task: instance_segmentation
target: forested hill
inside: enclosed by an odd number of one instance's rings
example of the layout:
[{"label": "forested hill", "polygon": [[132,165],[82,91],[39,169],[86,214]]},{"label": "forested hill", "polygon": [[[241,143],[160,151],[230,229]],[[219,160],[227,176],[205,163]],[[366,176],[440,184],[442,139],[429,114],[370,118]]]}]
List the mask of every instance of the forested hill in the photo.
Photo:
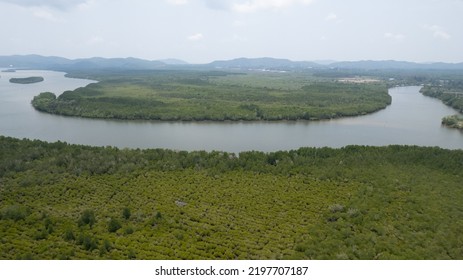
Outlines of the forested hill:
[{"label": "forested hill", "polygon": [[378,259],[463,259],[461,232],[463,225],[463,190],[462,185],[463,151],[407,146],[372,147],[352,146],[340,149],[322,148],[302,148],[294,151],[267,153],[243,152],[238,155],[220,152],[179,152],[157,149],[152,150],[101,148],[0,137],[0,259]]}]

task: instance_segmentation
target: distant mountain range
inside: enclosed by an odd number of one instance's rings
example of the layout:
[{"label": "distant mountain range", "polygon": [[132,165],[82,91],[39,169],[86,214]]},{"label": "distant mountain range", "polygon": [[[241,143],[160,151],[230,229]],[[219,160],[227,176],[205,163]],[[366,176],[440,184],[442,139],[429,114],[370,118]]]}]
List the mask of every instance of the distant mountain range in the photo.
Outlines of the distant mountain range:
[{"label": "distant mountain range", "polygon": [[384,61],[377,61],[365,60],[367,61],[343,62],[337,62],[329,64],[329,68],[352,69],[361,69],[374,70],[397,69],[411,70],[414,69],[429,69],[442,70],[447,69],[451,70],[456,69],[463,70],[463,63],[444,63],[440,62],[434,63],[420,63],[401,61],[388,60]]},{"label": "distant mountain range", "polygon": [[167,59],[160,60],[160,61],[168,65],[185,65],[190,63],[187,62],[182,60],[171,58]]},{"label": "distant mountain range", "polygon": [[251,69],[260,69],[279,70],[284,69],[317,68],[325,67],[325,66],[313,62],[299,61],[292,61],[287,59],[265,58],[255,58],[251,59],[247,58],[238,58],[236,59],[215,61],[207,65],[209,66],[217,68],[222,68]]},{"label": "distant mountain range", "polygon": [[356,69],[375,70],[396,69],[411,70],[415,69],[456,70],[463,70],[463,63],[419,63],[389,60],[385,61],[374,61],[370,60],[346,62],[319,61],[319,63],[306,61],[293,61],[286,59],[268,58],[240,58],[229,60],[220,60],[205,64],[189,64],[184,61],[176,59],[152,60],[146,60],[135,58],[100,58],[70,59],[53,56],[27,55],[15,55],[11,56],[0,56],[0,68],[61,70],[63,71],[74,70],[97,69],[107,69],[140,70],[161,69],[170,67],[181,68],[201,68],[224,69],[286,71],[306,69]]},{"label": "distant mountain range", "polygon": [[343,62],[327,61],[312,62],[302,61],[292,61],[287,59],[265,58],[257,58],[253,59],[245,58],[239,58],[235,59],[222,61],[215,61],[207,65],[217,68],[222,68],[231,69],[235,68],[240,69],[249,69],[283,70],[315,68],[316,69],[357,69],[374,70],[397,69],[411,70],[414,69],[434,69],[438,70],[449,69],[454,69],[463,70],[463,63],[444,63],[440,62],[436,63],[416,63],[412,62],[388,60],[386,61],[374,61],[370,60],[362,61]]},{"label": "distant mountain range", "polygon": [[169,65],[185,65],[189,63],[176,59],[154,60],[153,61],[134,58],[102,58],[98,57],[81,59],[70,59],[52,56],[28,55],[15,55],[11,56],[0,56],[0,68],[32,69],[68,70],[101,69],[107,69],[111,68],[126,69],[158,69],[163,68]]}]

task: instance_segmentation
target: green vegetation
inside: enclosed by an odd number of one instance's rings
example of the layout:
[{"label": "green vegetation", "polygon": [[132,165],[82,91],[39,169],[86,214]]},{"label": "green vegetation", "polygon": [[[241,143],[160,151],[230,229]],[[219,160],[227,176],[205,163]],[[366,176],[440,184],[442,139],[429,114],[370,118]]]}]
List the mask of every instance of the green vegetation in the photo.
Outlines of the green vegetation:
[{"label": "green vegetation", "polygon": [[463,129],[463,116],[457,115],[451,115],[453,116],[448,116],[443,118],[442,120],[442,124],[452,128]]},{"label": "green vegetation", "polygon": [[[421,91],[423,95],[432,97],[440,99],[443,103],[456,109],[463,113],[463,80],[461,77],[450,80],[440,80],[430,85],[423,87]],[[442,124],[443,124],[451,128],[463,129],[463,117],[460,115],[453,115],[451,116],[447,116],[442,119]]]},{"label": "green vegetation", "polygon": [[421,91],[424,95],[437,98],[443,101],[447,105],[453,107],[463,113],[463,79],[461,80],[444,81],[437,85],[428,85],[423,87]]},{"label": "green vegetation", "polygon": [[235,121],[270,120],[326,119],[370,113],[386,107],[391,101],[385,83],[354,84],[337,82],[336,80],[316,78],[308,73],[239,73],[184,71],[134,71],[119,73],[93,74],[92,78],[101,81],[73,91],[68,91],[57,97],[51,93],[41,94],[33,99],[32,104],[37,110],[63,115],[96,118],[197,121],[208,120],[220,121],[229,120]]},{"label": "green vegetation", "polygon": [[44,81],[44,78],[42,77],[29,77],[25,78],[12,78],[8,81],[11,83],[24,84],[29,84],[36,83]]},{"label": "green vegetation", "polygon": [[302,148],[293,151],[268,153],[256,152],[243,152],[238,155],[221,152],[178,152],[160,149],[145,150],[89,147],[0,137],[0,259],[463,259],[463,253],[463,190],[462,185],[463,151],[427,147],[405,146],[374,147],[350,146],[341,149],[321,148]]},{"label": "green vegetation", "polygon": [[93,211],[91,210],[85,210],[78,221],[78,226],[80,226],[89,225],[91,228],[95,222],[95,215]]}]

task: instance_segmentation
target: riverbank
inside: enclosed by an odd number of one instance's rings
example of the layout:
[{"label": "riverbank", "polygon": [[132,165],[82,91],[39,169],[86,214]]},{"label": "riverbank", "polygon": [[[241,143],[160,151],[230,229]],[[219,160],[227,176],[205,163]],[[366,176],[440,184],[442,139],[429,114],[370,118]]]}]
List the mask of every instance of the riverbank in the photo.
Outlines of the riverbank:
[{"label": "riverbank", "polygon": [[[441,81],[441,84],[437,85],[428,85],[422,88],[420,92],[424,95],[436,98],[442,101],[446,105],[456,109],[461,113],[463,112],[463,84],[461,78],[448,81]],[[453,128],[463,130],[463,117],[460,115],[452,115],[442,118],[442,124],[450,128]]]},{"label": "riverbank", "polygon": [[454,81],[450,81],[443,85],[428,85],[423,87],[420,91],[423,95],[433,97],[438,99],[442,101],[446,105],[463,112],[463,81],[456,80]]},{"label": "riverbank", "polygon": [[442,124],[448,127],[458,129],[463,130],[463,116],[457,115],[451,115],[453,116],[448,116],[443,118],[442,120]]}]

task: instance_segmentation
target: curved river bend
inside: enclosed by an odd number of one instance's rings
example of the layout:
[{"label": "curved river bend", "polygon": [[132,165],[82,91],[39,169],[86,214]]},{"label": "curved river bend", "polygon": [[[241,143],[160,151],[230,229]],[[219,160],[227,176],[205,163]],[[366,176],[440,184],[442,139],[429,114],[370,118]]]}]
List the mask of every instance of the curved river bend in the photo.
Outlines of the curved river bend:
[{"label": "curved river bend", "polygon": [[[401,144],[425,146],[436,146],[452,149],[463,149],[463,132],[441,126],[441,118],[447,115],[456,114],[455,110],[444,105],[439,100],[424,96],[419,93],[420,87],[401,87],[389,89],[389,93],[392,97],[392,105],[376,113],[364,116],[313,122],[301,121],[291,122],[176,122],[100,120],[58,116],[39,112],[33,109],[30,102],[34,96],[44,91],[50,91],[59,94],[66,90],[70,90],[87,85],[93,81],[88,80],[65,78],[63,72],[41,71],[19,71],[15,73],[0,73],[0,135],[22,138],[37,139],[53,142],[58,140],[70,143],[98,146],[116,146],[122,148],[165,148],[177,150],[216,150],[234,152],[253,150],[266,151],[289,150],[305,146],[320,147],[340,147],[353,144],[378,146],[394,144]],[[8,83],[11,77],[28,77],[41,76],[45,78],[44,82],[25,85]]]}]

